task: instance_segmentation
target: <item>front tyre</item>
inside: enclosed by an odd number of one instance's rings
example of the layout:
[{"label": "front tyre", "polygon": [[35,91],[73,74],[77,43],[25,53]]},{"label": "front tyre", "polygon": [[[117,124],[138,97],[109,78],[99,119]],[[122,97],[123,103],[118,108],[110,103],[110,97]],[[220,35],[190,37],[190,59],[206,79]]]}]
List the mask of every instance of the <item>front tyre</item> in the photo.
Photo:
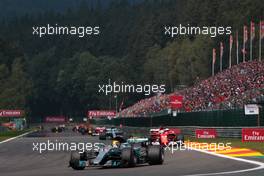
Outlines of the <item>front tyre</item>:
[{"label": "front tyre", "polygon": [[137,162],[137,159],[134,153],[133,148],[127,147],[129,148],[124,148],[122,151],[121,158],[121,162],[124,168],[125,167],[135,167]]},{"label": "front tyre", "polygon": [[73,168],[75,170],[84,170],[85,168],[85,166],[81,166],[80,163],[80,156],[79,152],[71,152],[71,158],[70,156],[69,166]]}]

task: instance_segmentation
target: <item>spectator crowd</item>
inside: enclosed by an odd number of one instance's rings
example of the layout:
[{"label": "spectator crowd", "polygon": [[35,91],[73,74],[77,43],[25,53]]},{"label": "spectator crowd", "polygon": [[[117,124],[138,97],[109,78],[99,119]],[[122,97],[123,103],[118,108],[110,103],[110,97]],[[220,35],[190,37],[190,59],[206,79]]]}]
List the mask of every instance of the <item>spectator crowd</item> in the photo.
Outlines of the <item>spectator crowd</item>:
[{"label": "spectator crowd", "polygon": [[146,99],[141,100],[135,104],[121,111],[119,115],[123,117],[135,117],[146,116],[153,113],[157,113],[170,108],[170,101],[169,97],[172,95],[179,95],[183,96],[183,108],[179,110],[188,112],[192,111],[215,110],[220,109],[224,109],[243,108],[244,104],[247,103],[254,102],[257,97],[263,96],[264,84],[264,61],[252,61],[238,64],[229,69],[220,72],[214,76],[199,82],[193,86],[179,91],[174,92],[170,94],[157,95]]}]

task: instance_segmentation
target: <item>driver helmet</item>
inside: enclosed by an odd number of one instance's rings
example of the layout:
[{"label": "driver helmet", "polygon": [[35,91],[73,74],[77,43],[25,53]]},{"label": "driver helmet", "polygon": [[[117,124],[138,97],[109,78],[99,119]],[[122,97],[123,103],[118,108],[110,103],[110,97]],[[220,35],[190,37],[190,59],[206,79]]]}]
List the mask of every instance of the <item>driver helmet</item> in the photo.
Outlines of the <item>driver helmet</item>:
[{"label": "driver helmet", "polygon": [[120,142],[116,140],[113,140],[112,143],[113,148],[114,147],[118,147],[120,144]]}]

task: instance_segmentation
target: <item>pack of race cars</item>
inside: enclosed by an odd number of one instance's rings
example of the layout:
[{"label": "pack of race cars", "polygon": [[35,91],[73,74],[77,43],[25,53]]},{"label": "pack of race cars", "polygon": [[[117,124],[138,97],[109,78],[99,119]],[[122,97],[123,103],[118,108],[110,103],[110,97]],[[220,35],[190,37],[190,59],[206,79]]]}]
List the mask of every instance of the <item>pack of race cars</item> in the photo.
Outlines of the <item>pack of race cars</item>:
[{"label": "pack of race cars", "polygon": [[61,124],[57,126],[53,126],[55,127],[51,128],[51,132],[56,133],[60,133],[64,131],[65,131],[66,127],[65,129],[65,124]]},{"label": "pack of race cars", "polygon": [[[150,129],[149,134],[149,140],[152,144],[167,145],[171,145],[180,144],[184,143],[184,137],[180,130],[175,128],[170,128],[172,129],[162,127],[158,128]],[[99,139],[102,140],[111,139],[115,138],[119,136],[123,137],[124,132],[120,129],[115,127],[108,127],[110,128],[102,127],[97,127],[93,128],[91,125],[87,126],[83,124],[81,124],[73,127],[72,131],[81,133],[83,135],[99,136]]]},{"label": "pack of race cars", "polygon": [[80,124],[75,126],[74,126],[72,130],[72,131],[77,132],[78,132],[83,135],[87,135],[85,134],[92,135],[93,133],[93,127],[89,124]]},{"label": "pack of race cars", "polygon": [[117,136],[123,135],[123,131],[117,128],[113,127],[109,128],[103,127],[97,127],[93,128],[91,125],[80,124],[73,127],[72,131],[77,132],[83,135],[99,136],[99,139],[102,140],[111,139]]},{"label": "pack of race cars", "polygon": [[178,129],[170,129],[161,127],[156,129],[150,129],[149,137],[143,137],[139,138],[131,136],[127,137],[124,134],[122,130],[114,127],[109,128],[103,127],[97,127],[92,131],[94,131],[94,135],[98,135],[100,140],[112,139],[112,144],[110,145],[100,144],[99,149],[95,150],[91,150],[80,153],[78,151],[72,152],[69,163],[69,167],[71,167],[75,170],[82,170],[88,167],[135,167],[136,165],[145,164],[154,165],[163,164],[164,158],[164,150],[165,146],[172,145],[183,145],[184,141],[184,137]]}]

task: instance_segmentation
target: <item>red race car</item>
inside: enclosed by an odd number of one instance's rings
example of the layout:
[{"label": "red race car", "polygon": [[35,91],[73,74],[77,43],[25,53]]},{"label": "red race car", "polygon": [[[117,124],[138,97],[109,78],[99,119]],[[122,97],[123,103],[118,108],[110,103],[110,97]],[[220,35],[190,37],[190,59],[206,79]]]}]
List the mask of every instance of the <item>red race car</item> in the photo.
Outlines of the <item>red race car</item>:
[{"label": "red race car", "polygon": [[183,145],[184,143],[184,137],[181,133],[181,130],[176,128],[168,129],[170,128],[165,128],[161,127],[161,128],[154,129],[150,129],[150,140],[153,145],[161,145],[165,146],[172,145]]},{"label": "red race car", "polygon": [[85,134],[92,135],[93,128],[92,125],[86,124],[80,124],[75,126],[74,126],[72,130],[72,131],[81,133],[83,135],[87,135]]},{"label": "red race car", "polygon": [[93,132],[92,135],[95,136],[101,135],[100,134],[105,132],[106,131],[106,127],[96,127]]}]

